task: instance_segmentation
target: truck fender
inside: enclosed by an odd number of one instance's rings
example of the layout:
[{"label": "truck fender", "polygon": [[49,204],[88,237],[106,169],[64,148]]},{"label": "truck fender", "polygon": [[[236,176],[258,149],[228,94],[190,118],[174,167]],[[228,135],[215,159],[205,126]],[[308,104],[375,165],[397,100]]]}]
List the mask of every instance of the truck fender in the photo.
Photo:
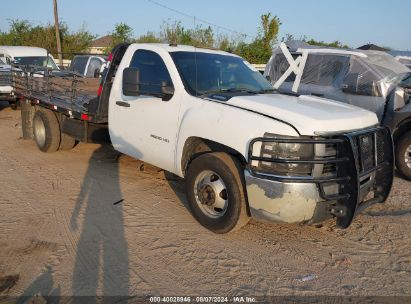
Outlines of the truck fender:
[{"label": "truck fender", "polygon": [[176,174],[183,177],[185,172],[184,166],[187,164],[187,154],[184,150],[187,142],[193,138],[199,138],[208,142],[216,143],[220,150],[223,146],[228,151],[246,161],[248,156],[248,147],[251,140],[257,137],[262,137],[266,132],[287,136],[298,136],[297,132],[289,125],[254,112],[250,112],[242,109],[228,106],[211,101],[203,101],[198,106],[187,109],[181,119],[177,137],[177,143],[175,160],[176,168]]}]

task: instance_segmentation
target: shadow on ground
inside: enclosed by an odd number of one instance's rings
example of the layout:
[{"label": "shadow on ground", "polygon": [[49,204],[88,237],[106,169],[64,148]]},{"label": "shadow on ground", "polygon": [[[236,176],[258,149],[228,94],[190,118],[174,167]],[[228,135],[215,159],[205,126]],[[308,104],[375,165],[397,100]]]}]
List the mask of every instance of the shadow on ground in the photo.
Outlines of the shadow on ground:
[{"label": "shadow on ground", "polygon": [[[129,281],[128,264],[129,266],[128,248],[124,232],[122,197],[119,180],[118,159],[118,154],[106,146],[102,146],[95,150],[90,159],[89,164],[70,222],[71,229],[75,231],[80,228],[80,232],[72,281],[72,294],[78,296],[89,296],[98,294],[106,296],[128,296]],[[102,168],[101,160],[111,161],[113,167],[108,171]],[[82,222],[81,229],[78,223],[81,217]]]},{"label": "shadow on ground", "polygon": [[22,292],[22,296],[18,299],[17,303],[41,303],[43,300],[47,303],[51,303],[55,304],[59,303],[60,287],[54,288],[53,275],[53,271],[51,266],[47,266],[45,271],[39,276]]}]

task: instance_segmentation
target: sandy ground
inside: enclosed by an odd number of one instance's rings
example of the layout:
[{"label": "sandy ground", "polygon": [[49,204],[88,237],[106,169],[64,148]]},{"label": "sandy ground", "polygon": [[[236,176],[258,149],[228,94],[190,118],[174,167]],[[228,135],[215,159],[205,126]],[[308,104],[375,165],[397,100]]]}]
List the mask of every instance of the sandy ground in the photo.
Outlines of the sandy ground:
[{"label": "sandy ground", "polygon": [[290,225],[270,225],[253,222],[240,231],[226,235],[216,235],[204,229],[195,221],[186,208],[182,188],[182,181],[148,165],[124,156],[120,156],[110,148],[91,144],[80,144],[74,150],[47,154],[39,151],[34,142],[21,139],[20,113],[3,106],[0,110],[0,188],[0,294],[17,296],[39,293],[43,295],[197,295],[214,296],[253,295],[411,295],[411,183],[397,177],[390,199],[384,204],[370,207],[346,230],[336,229],[332,220],[321,227]]}]

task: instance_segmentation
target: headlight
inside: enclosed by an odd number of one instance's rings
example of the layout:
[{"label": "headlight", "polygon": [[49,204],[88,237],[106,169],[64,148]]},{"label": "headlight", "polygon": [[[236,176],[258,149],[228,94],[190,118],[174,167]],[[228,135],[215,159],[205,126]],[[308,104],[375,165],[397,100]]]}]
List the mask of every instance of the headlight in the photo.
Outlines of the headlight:
[{"label": "headlight", "polygon": [[[312,160],[314,156],[314,148],[313,144],[299,143],[264,142],[261,144],[261,150],[260,157],[269,159],[288,160]],[[312,172],[313,164],[284,163],[265,161],[259,161],[258,168],[260,172],[264,173],[280,175],[310,175]],[[274,137],[274,135],[266,134],[264,137]]]}]

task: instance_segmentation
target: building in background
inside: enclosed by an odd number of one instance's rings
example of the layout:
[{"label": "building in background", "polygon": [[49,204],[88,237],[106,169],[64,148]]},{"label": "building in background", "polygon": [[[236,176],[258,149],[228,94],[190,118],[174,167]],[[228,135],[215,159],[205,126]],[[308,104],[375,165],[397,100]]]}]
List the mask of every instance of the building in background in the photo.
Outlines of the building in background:
[{"label": "building in background", "polygon": [[368,44],[361,46],[356,49],[363,50],[367,50],[384,51],[388,51],[388,49],[374,44]]},{"label": "building in background", "polygon": [[113,42],[111,35],[107,35],[96,39],[92,41],[90,48],[88,50],[89,53],[96,54],[102,54],[106,52],[106,50],[112,46],[112,42]]}]

